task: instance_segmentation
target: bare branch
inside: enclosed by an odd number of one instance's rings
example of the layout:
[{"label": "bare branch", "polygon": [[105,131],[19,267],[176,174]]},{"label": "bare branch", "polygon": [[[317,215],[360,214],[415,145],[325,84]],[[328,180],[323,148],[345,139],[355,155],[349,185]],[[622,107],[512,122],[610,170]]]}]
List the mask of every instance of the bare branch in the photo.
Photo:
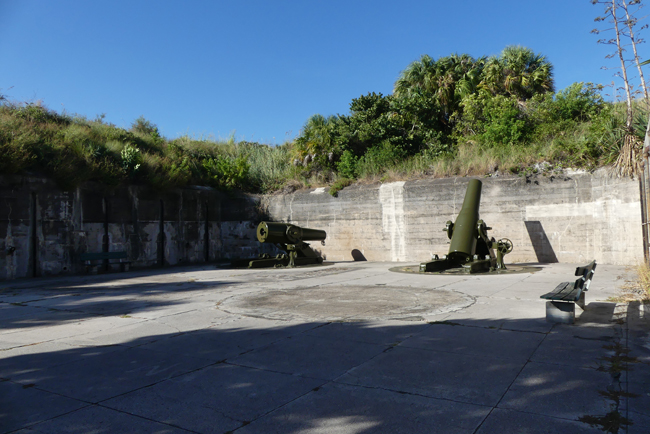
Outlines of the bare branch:
[{"label": "bare branch", "polygon": [[[637,44],[641,42],[635,40],[634,30],[634,26],[637,22],[636,18],[630,13],[628,5],[625,0],[620,0],[620,5],[623,9],[627,18],[626,21],[629,31],[629,39],[630,39],[634,54],[634,58],[633,60],[636,65],[638,70],[644,97],[646,101],[650,101],[650,99],[646,85],[637,50]],[[640,4],[641,0],[630,0],[630,4],[633,5]],[[639,31],[644,28],[642,27]]]}]

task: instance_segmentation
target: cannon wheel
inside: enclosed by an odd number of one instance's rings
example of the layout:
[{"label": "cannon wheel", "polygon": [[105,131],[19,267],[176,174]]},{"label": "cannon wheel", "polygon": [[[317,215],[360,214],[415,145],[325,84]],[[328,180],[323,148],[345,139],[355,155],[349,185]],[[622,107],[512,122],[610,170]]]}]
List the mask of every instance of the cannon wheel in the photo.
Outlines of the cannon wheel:
[{"label": "cannon wheel", "polygon": [[510,253],[513,249],[513,243],[508,239],[504,238],[497,241],[497,250],[500,251],[503,255]]}]

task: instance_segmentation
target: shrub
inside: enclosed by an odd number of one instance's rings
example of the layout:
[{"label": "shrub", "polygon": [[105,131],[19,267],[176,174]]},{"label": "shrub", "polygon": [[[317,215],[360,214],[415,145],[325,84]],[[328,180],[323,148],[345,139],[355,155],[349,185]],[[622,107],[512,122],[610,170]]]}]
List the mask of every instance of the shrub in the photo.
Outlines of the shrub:
[{"label": "shrub", "polygon": [[574,83],[565,89],[558,92],[555,96],[555,105],[557,109],[559,119],[566,120],[586,121],[590,119],[601,111],[605,104],[603,98],[598,92],[598,87],[590,83],[578,82],[580,83]]},{"label": "shrub", "polygon": [[332,184],[329,190],[329,194],[335,197],[339,196],[338,195],[338,192],[342,190],[344,188],[354,183],[354,179],[344,178],[340,178]]},{"label": "shrub", "polygon": [[120,152],[122,163],[122,168],[125,173],[129,176],[134,176],[139,170],[141,166],[142,158],[141,152],[138,148],[134,146],[129,143],[128,142]]},{"label": "shrub", "polygon": [[348,150],[345,150],[341,156],[341,157],[337,165],[338,174],[344,178],[353,179],[357,178],[357,171],[358,157]]},{"label": "shrub", "polygon": [[203,160],[203,166],[206,171],[210,181],[214,187],[228,190],[234,188],[240,188],[244,187],[245,181],[248,176],[250,166],[245,157],[240,157],[232,158],[221,156]]},{"label": "shrub", "polygon": [[393,145],[388,139],[376,146],[370,149],[359,159],[357,166],[357,173],[362,177],[373,176],[382,174],[388,169],[392,167],[401,160],[405,158],[405,153],[401,147]]},{"label": "shrub", "polygon": [[31,122],[42,123],[52,122],[52,123],[64,125],[70,123],[70,118],[64,115],[59,114],[46,108],[39,103],[34,104],[30,103],[25,105],[17,105],[13,107],[15,111],[15,115],[17,118],[24,119]]},{"label": "shrub", "polygon": [[143,116],[139,116],[132,124],[131,127],[131,131],[134,132],[146,135],[150,135],[152,134],[159,135],[158,126],[148,120]]},{"label": "shrub", "polygon": [[494,97],[485,99],[471,99],[473,105],[466,107],[466,112],[471,113],[474,117],[475,130],[481,133],[476,134],[478,141],[484,145],[491,146],[511,145],[523,141],[528,133],[529,129],[523,114],[520,110],[516,98],[498,95]]}]

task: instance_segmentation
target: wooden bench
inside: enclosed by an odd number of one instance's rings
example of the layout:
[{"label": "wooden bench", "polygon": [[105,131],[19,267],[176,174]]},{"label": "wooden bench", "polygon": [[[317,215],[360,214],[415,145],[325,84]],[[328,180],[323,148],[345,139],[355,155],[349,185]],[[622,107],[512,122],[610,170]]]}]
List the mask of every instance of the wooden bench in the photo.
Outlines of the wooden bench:
[{"label": "wooden bench", "polygon": [[127,271],[130,265],[130,261],[124,261],[127,257],[127,251],[115,251],[113,252],[83,253],[79,254],[79,260],[85,264],[87,272],[96,272],[98,266],[102,265],[108,261],[108,264],[113,264],[117,262],[109,262],[111,261],[119,261],[120,271]]},{"label": "wooden bench", "polygon": [[585,293],[588,289],[596,269],[596,261],[594,260],[590,264],[576,268],[575,275],[580,277],[574,282],[564,282],[560,284],[552,291],[539,297],[547,300],[546,305],[546,318],[548,322],[573,324],[575,321],[575,307],[576,303],[583,311],[585,308]]}]

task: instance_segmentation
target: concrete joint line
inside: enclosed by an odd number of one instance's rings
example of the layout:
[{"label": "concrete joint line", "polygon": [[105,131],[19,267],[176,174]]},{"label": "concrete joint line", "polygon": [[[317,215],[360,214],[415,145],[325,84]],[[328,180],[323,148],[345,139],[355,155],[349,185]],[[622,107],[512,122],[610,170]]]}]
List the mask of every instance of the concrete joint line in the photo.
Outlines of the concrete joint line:
[{"label": "concrete joint line", "polygon": [[[22,430],[26,428],[29,432],[31,428],[49,422],[56,419],[76,412],[93,406],[96,404],[92,404],[88,403],[90,404],[84,406],[65,413],[57,415],[48,419],[43,420],[38,422],[34,424],[28,425],[22,429],[19,430]],[[86,402],[73,398],[69,398],[81,402]],[[58,396],[62,396],[64,395],[60,395]],[[38,389],[41,390],[43,389]],[[47,392],[50,393],[52,392]],[[68,398],[70,397],[65,397]],[[14,432],[16,431],[11,431]]]},{"label": "concrete joint line", "polygon": [[491,408],[489,412],[477,427],[474,431],[474,434],[476,434],[484,423],[490,416],[494,409],[499,407],[500,404],[512,386],[517,380],[523,371],[530,362],[530,359],[540,347],[545,340],[548,335],[546,332],[544,337],[530,354],[527,360],[523,365],[513,380],[508,386],[493,408]]},{"label": "concrete joint line", "polygon": [[[114,411],[132,416],[158,424],[160,424],[168,426],[190,432],[200,434],[198,432],[184,428],[180,426],[146,417],[136,414],[125,411],[115,408],[106,406],[98,403],[91,406],[101,407],[109,410]],[[217,411],[220,415],[224,417],[233,421],[240,422],[239,420],[231,418],[221,412]],[[82,409],[78,409],[77,411]]]},{"label": "concrete joint line", "polygon": [[338,382],[336,379],[331,381],[334,383],[344,385],[350,387],[354,387],[373,390],[385,391],[400,394],[400,395],[415,396],[432,400],[440,400],[460,404],[470,404],[474,406],[492,408],[488,405],[476,403],[470,403],[466,401],[462,401],[441,397],[435,397],[414,392],[411,392],[376,386],[361,385]]},{"label": "concrete joint line", "polygon": [[[260,415],[256,418],[250,421],[240,421],[245,422],[243,426],[245,426],[253,422],[269,415],[279,410],[301,398],[313,392],[317,392],[319,390],[324,386],[332,382],[333,381],[326,381],[326,382],[308,391],[303,394],[298,396],[291,400],[267,412]],[[240,428],[236,428],[230,432],[235,432]],[[307,378],[313,378],[311,377],[304,377]],[[229,418],[235,420],[235,419]]]},{"label": "concrete joint line", "polygon": [[211,366],[214,366],[222,363],[222,361],[218,361],[220,362],[211,363],[201,367],[194,369],[189,370],[160,380],[154,383],[142,386],[101,400],[100,401],[92,402],[80,400],[76,398],[68,397],[83,402],[88,402],[92,404],[100,405],[104,402],[119,397],[144,389],[152,387],[169,380],[176,378],[199,371]]}]

